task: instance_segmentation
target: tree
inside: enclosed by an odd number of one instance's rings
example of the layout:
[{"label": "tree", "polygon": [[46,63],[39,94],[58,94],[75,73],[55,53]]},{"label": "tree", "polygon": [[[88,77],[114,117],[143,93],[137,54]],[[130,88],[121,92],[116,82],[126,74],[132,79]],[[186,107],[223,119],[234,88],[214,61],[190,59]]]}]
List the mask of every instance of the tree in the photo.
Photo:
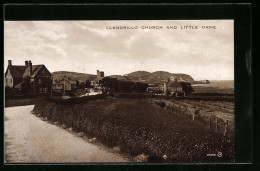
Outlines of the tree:
[{"label": "tree", "polygon": [[148,84],[144,83],[137,82],[135,85],[135,91],[140,93],[145,92],[148,87]]},{"label": "tree", "polygon": [[86,80],[85,83],[85,88],[91,88],[92,86],[91,85],[91,81],[90,80]]},{"label": "tree", "polygon": [[85,87],[85,83],[83,82],[81,82],[79,86],[80,89],[84,89]]},{"label": "tree", "polygon": [[117,86],[118,86],[118,82],[117,78],[104,77],[101,82],[104,87],[109,90],[116,91],[118,91]]},{"label": "tree", "polygon": [[183,91],[187,94],[193,92],[194,92],[194,90],[191,85],[191,83],[185,82],[180,82],[180,83],[182,86]]},{"label": "tree", "polygon": [[166,93],[166,95],[169,96],[171,95],[171,93],[167,88]]},{"label": "tree", "polygon": [[80,87],[79,82],[80,81],[76,80],[76,88],[78,89]]},{"label": "tree", "polygon": [[115,78],[106,77],[102,79],[102,83],[105,88],[112,91],[119,92],[136,92],[141,93],[145,92],[148,86],[148,84],[142,83],[138,83],[127,81],[120,81]]}]

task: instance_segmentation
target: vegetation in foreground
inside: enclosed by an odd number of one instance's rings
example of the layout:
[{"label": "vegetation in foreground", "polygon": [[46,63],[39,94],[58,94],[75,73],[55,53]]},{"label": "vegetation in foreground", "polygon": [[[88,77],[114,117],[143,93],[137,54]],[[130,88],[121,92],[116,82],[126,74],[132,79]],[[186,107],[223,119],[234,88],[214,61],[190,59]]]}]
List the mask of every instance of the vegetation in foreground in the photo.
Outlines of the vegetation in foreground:
[{"label": "vegetation in foreground", "polygon": [[[204,127],[199,123],[185,118],[159,107],[147,99],[125,99],[120,98],[116,99],[101,99],[73,105],[65,105],[60,103],[47,101],[39,101],[35,103],[34,112],[55,122],[59,122],[68,126],[79,132],[83,132],[90,136],[94,136],[102,142],[110,147],[119,146],[122,152],[135,156],[143,153],[149,156],[148,159],[149,162],[160,162],[164,161],[173,162],[233,162],[235,156],[234,151],[234,137],[225,137],[210,130]],[[167,160],[163,160],[163,156],[167,156]],[[211,155],[214,154],[219,154],[220,151],[223,155]]]}]

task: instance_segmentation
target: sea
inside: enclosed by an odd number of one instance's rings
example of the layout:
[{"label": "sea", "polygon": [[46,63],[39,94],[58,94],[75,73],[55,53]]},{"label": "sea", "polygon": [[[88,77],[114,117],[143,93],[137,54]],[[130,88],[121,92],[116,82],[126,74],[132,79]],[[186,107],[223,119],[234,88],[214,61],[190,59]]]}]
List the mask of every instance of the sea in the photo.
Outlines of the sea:
[{"label": "sea", "polygon": [[223,89],[228,88],[234,89],[234,80],[209,80],[210,82],[210,84],[192,84],[193,87],[199,86],[200,87],[211,87]]}]

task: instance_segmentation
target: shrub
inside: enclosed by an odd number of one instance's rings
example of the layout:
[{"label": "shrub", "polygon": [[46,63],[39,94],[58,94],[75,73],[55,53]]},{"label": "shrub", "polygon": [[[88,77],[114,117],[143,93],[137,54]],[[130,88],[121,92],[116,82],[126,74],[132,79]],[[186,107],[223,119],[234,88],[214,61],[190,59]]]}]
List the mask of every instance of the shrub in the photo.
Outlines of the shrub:
[{"label": "shrub", "polygon": [[[39,113],[43,116],[71,127],[75,130],[95,137],[110,147],[119,146],[122,151],[135,156],[143,153],[150,156],[150,162],[160,158],[165,155],[169,161],[179,162],[214,161],[234,161],[234,139],[229,137],[224,137],[210,130],[204,129],[201,125],[174,114],[167,110],[163,110],[155,105],[149,103],[147,99],[102,99],[97,101],[93,100],[86,103],[79,103],[71,106],[46,99],[45,100],[37,101],[34,108],[35,113]],[[222,158],[208,158],[205,154],[217,151],[216,150],[226,151]]]},{"label": "shrub", "polygon": [[166,106],[165,102],[160,102],[160,107],[164,108]]},{"label": "shrub", "polygon": [[148,84],[144,83],[127,81],[121,81],[116,78],[104,77],[101,82],[106,89],[111,90],[115,92],[132,92],[141,93],[145,92],[148,86]]},{"label": "shrub", "polygon": [[85,103],[86,102],[95,100],[102,99],[106,98],[106,96],[102,94],[98,94],[100,95],[91,96],[77,97],[73,97],[66,99],[61,98],[49,97],[45,98],[45,100],[56,103],[69,105],[73,105],[81,103]]}]

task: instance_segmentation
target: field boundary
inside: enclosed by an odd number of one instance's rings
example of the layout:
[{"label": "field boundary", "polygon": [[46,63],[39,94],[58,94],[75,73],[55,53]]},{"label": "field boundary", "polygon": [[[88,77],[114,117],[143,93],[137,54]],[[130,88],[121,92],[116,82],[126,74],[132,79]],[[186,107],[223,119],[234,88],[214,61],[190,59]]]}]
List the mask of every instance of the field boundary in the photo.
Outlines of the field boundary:
[{"label": "field boundary", "polygon": [[227,119],[226,121],[221,118],[214,115],[207,115],[206,113],[202,113],[199,109],[189,108],[185,106],[180,105],[169,101],[160,99],[161,100],[151,99],[148,101],[152,101],[157,105],[170,111],[180,115],[188,119],[192,120],[197,121],[203,125],[207,128],[213,130],[218,133],[223,135],[224,136],[229,135],[233,135],[234,133],[234,128],[230,126],[230,123]]},{"label": "field boundary", "polygon": [[[147,156],[147,162],[174,162],[203,161],[207,162],[226,161],[233,161],[234,157],[234,149],[233,137],[225,136],[218,134],[210,129],[205,129],[198,123],[171,113],[170,111],[162,109],[147,99],[136,99],[117,98],[113,99],[108,99],[94,100],[87,103],[82,103],[73,105],[69,105],[47,101],[48,100],[37,101],[33,110],[34,114],[61,125],[66,125],[66,127],[71,128],[80,134],[82,132],[88,136],[92,137],[112,148],[116,147],[121,152],[129,154],[133,157],[140,156]],[[226,153],[220,158],[207,157],[207,153],[214,153],[217,149]]]},{"label": "field boundary", "polygon": [[21,106],[32,105],[36,103],[34,102],[38,99],[34,98],[29,98],[25,99],[5,99],[4,104],[5,102],[5,107],[10,107]]}]

